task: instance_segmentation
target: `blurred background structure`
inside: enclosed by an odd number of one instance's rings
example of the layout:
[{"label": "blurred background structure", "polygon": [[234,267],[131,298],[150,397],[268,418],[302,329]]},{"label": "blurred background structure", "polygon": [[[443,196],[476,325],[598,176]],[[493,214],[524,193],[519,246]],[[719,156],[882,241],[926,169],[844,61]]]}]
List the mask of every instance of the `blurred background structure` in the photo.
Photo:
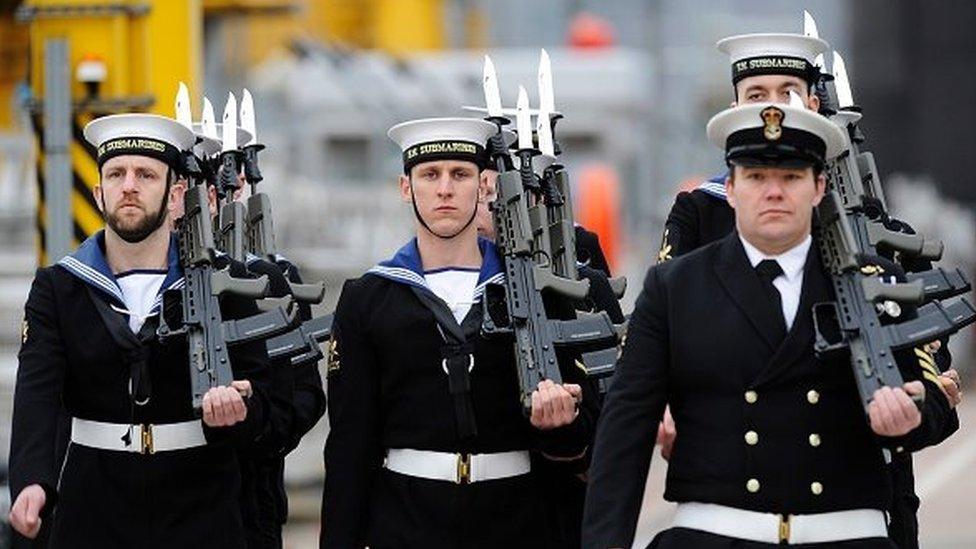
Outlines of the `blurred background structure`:
[{"label": "blurred background structure", "polygon": [[[869,148],[876,156],[895,215],[946,243],[945,264],[962,266],[971,276],[976,265],[976,160],[975,41],[976,3],[963,0],[613,0],[26,0],[0,0],[0,279],[0,462],[9,446],[9,418],[23,306],[35,266],[54,261],[101,225],[89,192],[98,176],[79,129],[95,115],[136,110],[171,115],[178,80],[190,85],[196,115],[205,94],[220,108],[227,91],[249,87],[255,97],[267,192],[273,197],[279,247],[309,274],[328,279],[327,307],[335,303],[343,279],[356,275],[395,250],[412,231],[412,214],[394,190],[400,155],[384,133],[393,123],[420,116],[464,116],[463,105],[482,106],[482,54],[490,53],[498,70],[504,104],[514,106],[517,85],[526,84],[535,105],[535,74],[540,46],[551,53],[557,109],[566,115],[557,132],[577,198],[610,191],[616,199],[578,202],[576,212],[606,221],[599,228],[615,269],[631,279],[624,310],[630,309],[646,269],[655,260],[663,221],[679,189],[688,189],[724,168],[720,154],[705,141],[704,123],[732,100],[728,61],[713,46],[721,37],[750,32],[801,32],[804,8],[817,18],[821,36],[846,57]],[[945,477],[976,465],[976,445],[961,443],[923,455],[936,476],[918,473],[926,491],[922,514],[939,527],[922,527],[927,547],[976,547],[971,503],[940,496]],[[288,463],[296,525],[289,532],[289,545],[300,548],[314,540],[322,475],[321,448],[327,427],[324,420]],[[968,333],[954,339],[955,364],[966,376],[974,359]],[[963,438],[976,418],[976,407],[965,407]],[[641,531],[653,532],[653,515]]]}]

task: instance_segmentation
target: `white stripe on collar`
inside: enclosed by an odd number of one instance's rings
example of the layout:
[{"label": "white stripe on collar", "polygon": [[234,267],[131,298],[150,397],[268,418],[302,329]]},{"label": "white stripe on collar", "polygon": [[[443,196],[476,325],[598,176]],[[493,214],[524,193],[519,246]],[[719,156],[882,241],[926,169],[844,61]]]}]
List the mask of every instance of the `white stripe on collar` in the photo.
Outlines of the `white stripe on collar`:
[{"label": "white stripe on collar", "polygon": [[57,263],[81,278],[90,282],[96,286],[106,291],[123,303],[125,302],[121,291],[118,285],[98,271],[71,256],[65,256]]},{"label": "white stripe on collar", "polygon": [[707,181],[699,185],[698,189],[706,193],[719,198],[727,199],[727,195],[724,183],[718,183]]},{"label": "white stripe on collar", "polygon": [[[424,278],[413,271],[405,268],[377,265],[368,270],[366,274],[371,273],[401,281],[413,285],[421,287],[433,293],[431,289]],[[505,278],[504,272],[500,272],[490,277],[479,284],[475,287],[474,296],[474,300],[478,302],[483,294],[485,286],[489,284],[504,282]]]}]

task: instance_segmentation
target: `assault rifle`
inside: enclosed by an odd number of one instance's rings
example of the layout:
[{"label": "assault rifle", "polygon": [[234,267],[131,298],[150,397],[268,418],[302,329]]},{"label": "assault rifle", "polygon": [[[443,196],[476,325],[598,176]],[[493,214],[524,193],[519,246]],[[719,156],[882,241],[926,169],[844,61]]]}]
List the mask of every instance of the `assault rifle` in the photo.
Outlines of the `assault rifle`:
[{"label": "assault rifle", "polygon": [[[228,346],[267,338],[286,331],[294,319],[279,308],[239,320],[223,320],[218,300],[221,295],[230,294],[257,299],[266,293],[268,278],[246,279],[233,278],[226,267],[218,269],[215,265],[217,256],[207,198],[207,187],[200,164],[190,151],[184,157],[189,186],[184,196],[184,215],[178,222],[180,264],[183,268],[185,282],[182,288],[167,290],[162,296],[162,310],[157,335],[162,340],[181,334],[187,335],[191,384],[191,402],[195,412],[200,413],[203,396],[210,388],[229,385],[233,379]],[[191,129],[188,90],[182,84],[177,99],[177,119]]]},{"label": "assault rifle", "polygon": [[[238,205],[230,218],[229,225],[240,229],[242,245],[246,252],[278,265],[280,259],[276,252],[271,201],[268,195],[259,191],[257,185],[263,180],[258,161],[258,153],[266,147],[257,140],[256,117],[252,96],[246,88],[241,99],[240,114],[241,127],[250,134],[250,140],[240,149],[245,181],[249,184],[251,191],[246,208],[240,202],[234,201]],[[308,319],[292,331],[267,341],[268,354],[271,359],[289,358],[293,365],[323,357],[319,344],[331,336],[332,314]],[[308,284],[288,282],[291,295],[298,303],[319,304],[324,297],[325,287],[323,282]]]},{"label": "assault rifle", "polygon": [[[834,76],[838,109],[830,118],[846,131],[846,150],[827,166],[828,191],[816,211],[821,233],[819,241],[821,258],[831,277],[837,301],[814,305],[814,316],[816,332],[815,351],[821,356],[841,351],[848,351],[862,403],[866,409],[876,390],[884,386],[899,387],[904,383],[895,360],[896,351],[946,337],[976,321],[976,309],[965,297],[946,305],[937,300],[962,294],[969,290],[969,284],[960,271],[949,272],[939,269],[910,274],[906,283],[883,283],[879,277],[880,271],[873,258],[897,253],[909,257],[937,259],[942,255],[942,243],[928,240],[922,236],[890,230],[883,224],[884,198],[872,155],[858,152],[859,133],[856,126],[861,114],[854,109],[843,61],[835,51]],[[923,305],[914,319],[882,325],[882,314],[896,321],[903,307]]]},{"label": "assault rifle", "polygon": [[[535,247],[529,215],[529,203],[539,186],[531,163],[538,152],[532,145],[532,133],[526,91],[520,88],[516,117],[519,133],[519,170],[512,169],[501,133],[504,119],[492,68],[489,75],[490,60],[486,60],[486,91],[489,119],[497,123],[500,129],[491,142],[492,159],[499,173],[497,184],[497,198],[491,206],[497,233],[496,242],[503,259],[506,278],[504,284],[488,284],[485,290],[486,312],[482,329],[485,334],[514,332],[516,356],[522,403],[527,413],[531,408],[531,395],[541,380],[548,379],[560,384],[562,378],[556,352],[557,347],[592,345],[608,341],[611,348],[582,355],[584,370],[590,375],[599,378],[612,374],[616,356],[617,332],[606,313],[586,315],[567,320],[549,319],[543,298],[543,292],[575,300],[583,299],[587,294],[590,282],[556,276],[548,266],[539,264],[536,259],[540,250]],[[603,358],[602,364],[588,364],[595,358]]]}]

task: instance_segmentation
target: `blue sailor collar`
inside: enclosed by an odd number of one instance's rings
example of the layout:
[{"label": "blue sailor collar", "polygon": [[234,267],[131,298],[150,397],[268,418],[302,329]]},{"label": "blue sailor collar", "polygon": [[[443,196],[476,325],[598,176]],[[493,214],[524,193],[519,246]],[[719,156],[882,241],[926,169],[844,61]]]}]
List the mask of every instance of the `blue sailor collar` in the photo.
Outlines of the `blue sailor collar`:
[{"label": "blue sailor collar", "polygon": [[[125,305],[121,288],[107,263],[104,252],[104,230],[100,230],[87,239],[72,253],[58,261],[58,265],[84,282],[116,302],[115,304],[121,307]],[[168,253],[168,266],[166,275],[149,313],[154,314],[160,305],[163,291],[182,287],[185,283],[183,270],[179,262],[178,233],[172,233]]]},{"label": "blue sailor collar", "polygon": [[724,183],[730,172],[726,171],[726,172],[714,176],[699,185],[698,189],[716,198],[726,201],[727,197]]},{"label": "blue sailor collar", "polygon": [[[381,262],[366,272],[392,281],[409,285],[422,289],[433,294],[425,279],[417,239],[413,238],[396,252],[392,258]],[[502,283],[505,278],[501,256],[495,244],[489,240],[479,237],[478,244],[483,259],[474,293],[474,300],[479,301],[482,296],[486,285],[494,283]]]}]

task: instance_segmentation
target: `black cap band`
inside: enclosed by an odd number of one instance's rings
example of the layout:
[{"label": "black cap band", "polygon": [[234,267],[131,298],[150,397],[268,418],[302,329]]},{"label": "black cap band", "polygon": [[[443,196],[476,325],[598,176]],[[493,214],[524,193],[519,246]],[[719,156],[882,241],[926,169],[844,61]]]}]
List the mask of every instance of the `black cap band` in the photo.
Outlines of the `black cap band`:
[{"label": "black cap band", "polygon": [[183,156],[177,148],[168,143],[156,139],[140,137],[123,137],[107,141],[97,148],[97,163],[100,170],[106,161],[114,157],[124,155],[135,155],[151,157],[166,163],[169,167],[181,173],[183,167]]},{"label": "black cap band", "polygon": [[485,168],[488,159],[484,145],[464,141],[452,140],[444,140],[417,144],[406,149],[403,153],[404,173],[408,174],[413,166],[423,162],[452,159],[472,162],[478,166],[479,170]]},{"label": "black cap band", "polygon": [[765,127],[754,127],[732,133],[726,140],[726,163],[744,166],[814,167],[819,168],[825,164],[826,144],[822,138],[810,132],[783,126],[777,139],[767,139]]},{"label": "black cap band", "polygon": [[816,83],[820,76],[820,69],[803,58],[790,56],[776,55],[770,55],[746,58],[736,61],[732,64],[732,81],[734,85],[744,78],[757,75],[775,74],[780,75],[792,75],[802,78],[810,84]]}]

